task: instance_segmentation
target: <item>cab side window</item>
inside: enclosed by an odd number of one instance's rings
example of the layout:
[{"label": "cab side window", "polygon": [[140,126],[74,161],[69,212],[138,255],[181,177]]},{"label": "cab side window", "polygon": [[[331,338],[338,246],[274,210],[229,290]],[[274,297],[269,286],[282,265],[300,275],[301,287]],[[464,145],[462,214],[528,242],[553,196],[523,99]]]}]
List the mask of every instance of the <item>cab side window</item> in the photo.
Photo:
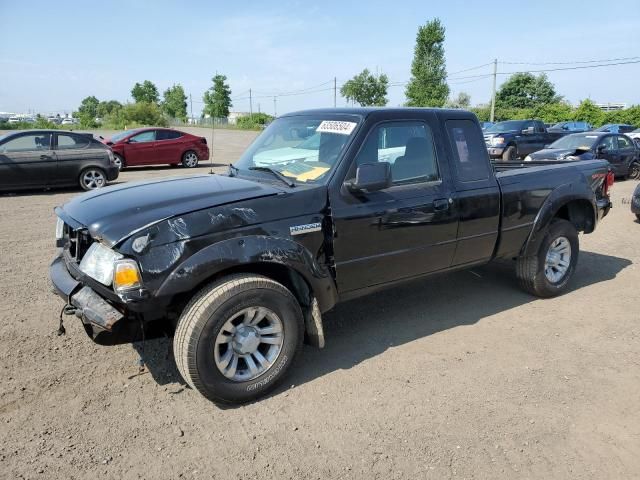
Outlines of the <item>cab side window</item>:
[{"label": "cab side window", "polygon": [[167,140],[174,140],[181,137],[182,135],[183,134],[177,131],[167,130],[158,130],[156,134],[156,140],[160,141]]},{"label": "cab side window", "polygon": [[22,135],[7,141],[2,145],[0,147],[0,152],[21,152],[45,150],[49,150],[51,147],[51,133],[39,133],[37,134],[32,134]]},{"label": "cab side window", "polygon": [[[439,174],[432,132],[428,125],[419,121],[400,121],[381,124],[371,131],[357,155],[355,161],[356,166],[366,163],[387,162],[391,167],[393,185],[402,185],[435,181],[439,180]],[[355,168],[352,173],[355,175]]]}]

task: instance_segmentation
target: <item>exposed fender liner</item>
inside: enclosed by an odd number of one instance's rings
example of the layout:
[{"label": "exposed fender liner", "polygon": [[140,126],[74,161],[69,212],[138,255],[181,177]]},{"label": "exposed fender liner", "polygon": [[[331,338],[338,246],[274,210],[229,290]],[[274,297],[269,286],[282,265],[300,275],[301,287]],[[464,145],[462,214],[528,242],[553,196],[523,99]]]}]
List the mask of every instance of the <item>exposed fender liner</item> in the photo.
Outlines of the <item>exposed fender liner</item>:
[{"label": "exposed fender liner", "polygon": [[310,287],[321,312],[329,310],[337,303],[338,297],[335,283],[328,269],[317,262],[316,258],[302,245],[290,239],[265,236],[246,236],[228,239],[209,246],[196,253],[177,266],[162,284],[156,293],[157,297],[168,296],[190,291],[214,275],[225,270],[240,266],[244,267],[251,264],[275,264],[287,266],[301,275]]},{"label": "exposed fender liner", "polygon": [[316,298],[313,298],[310,308],[305,309],[305,329],[308,343],[317,348],[324,348],[325,342],[321,312]]},{"label": "exposed fender liner", "polygon": [[521,251],[521,255],[526,256],[532,255],[537,250],[539,243],[543,238],[546,227],[562,207],[573,201],[580,200],[587,201],[591,206],[592,224],[594,229],[597,218],[597,210],[595,194],[583,177],[581,183],[573,183],[563,184],[554,189],[547,198],[537,214],[531,231]]}]

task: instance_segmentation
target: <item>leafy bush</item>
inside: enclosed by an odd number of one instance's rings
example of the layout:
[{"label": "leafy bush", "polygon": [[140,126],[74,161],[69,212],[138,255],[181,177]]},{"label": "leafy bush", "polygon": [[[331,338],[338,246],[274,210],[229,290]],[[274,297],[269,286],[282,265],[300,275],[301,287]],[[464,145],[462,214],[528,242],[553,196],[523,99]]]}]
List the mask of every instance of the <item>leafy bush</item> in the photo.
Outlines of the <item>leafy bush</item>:
[{"label": "leafy bush", "polygon": [[250,116],[244,116],[237,118],[237,124],[238,128],[245,129],[259,129],[273,120],[273,117],[265,113],[255,113]]},{"label": "leafy bush", "polygon": [[121,109],[116,109],[113,113],[106,115],[103,121],[103,126],[110,129],[114,129],[135,128],[145,126],[168,126],[168,121],[163,115],[159,106],[154,103],[139,102],[134,104],[125,104]]}]

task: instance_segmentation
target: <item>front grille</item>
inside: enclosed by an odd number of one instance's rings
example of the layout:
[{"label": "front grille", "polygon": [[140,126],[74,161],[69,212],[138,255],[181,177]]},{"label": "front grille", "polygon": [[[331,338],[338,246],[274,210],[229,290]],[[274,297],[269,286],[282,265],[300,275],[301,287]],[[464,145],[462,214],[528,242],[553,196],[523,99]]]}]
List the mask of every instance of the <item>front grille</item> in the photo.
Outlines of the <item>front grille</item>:
[{"label": "front grille", "polygon": [[70,255],[76,262],[80,262],[93,241],[86,229],[81,229],[73,230],[65,224],[65,234],[68,234],[68,238],[67,247]]}]

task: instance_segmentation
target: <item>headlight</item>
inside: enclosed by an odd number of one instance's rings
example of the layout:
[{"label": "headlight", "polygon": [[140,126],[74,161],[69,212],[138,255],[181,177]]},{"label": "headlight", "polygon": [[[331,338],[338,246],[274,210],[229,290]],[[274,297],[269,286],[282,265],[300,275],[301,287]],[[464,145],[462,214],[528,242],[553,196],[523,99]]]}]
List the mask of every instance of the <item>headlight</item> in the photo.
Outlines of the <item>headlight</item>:
[{"label": "headlight", "polygon": [[113,287],[116,292],[120,292],[132,289],[139,288],[141,285],[141,277],[136,261],[129,259],[120,260],[115,263],[115,270],[113,276]]},{"label": "headlight", "polygon": [[492,137],[491,140],[491,145],[495,146],[504,143],[504,138],[502,137]]},{"label": "headlight", "polygon": [[56,240],[60,240],[63,238],[64,234],[64,224],[63,220],[58,217],[57,218],[56,226],[55,230]]},{"label": "headlight", "polygon": [[122,258],[122,255],[95,241],[90,247],[82,259],[79,267],[81,271],[103,284],[107,286],[111,285],[113,279],[114,269],[114,262]]},{"label": "headlight", "polygon": [[532,159],[530,155],[527,155],[524,160],[525,162],[529,162],[533,160]]}]

